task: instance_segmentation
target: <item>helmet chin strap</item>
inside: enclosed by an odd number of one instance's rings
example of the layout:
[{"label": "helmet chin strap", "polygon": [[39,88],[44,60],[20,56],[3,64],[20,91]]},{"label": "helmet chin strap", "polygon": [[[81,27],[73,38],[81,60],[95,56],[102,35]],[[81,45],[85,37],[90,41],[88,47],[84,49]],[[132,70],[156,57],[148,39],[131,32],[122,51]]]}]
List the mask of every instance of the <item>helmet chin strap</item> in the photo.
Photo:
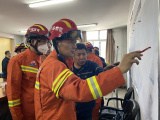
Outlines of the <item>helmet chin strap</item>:
[{"label": "helmet chin strap", "polygon": [[58,48],[57,47],[56,40],[53,40],[53,45],[57,53],[57,57],[59,61],[63,62],[67,67],[68,69],[68,65],[66,64],[64,55],[60,54]]},{"label": "helmet chin strap", "polygon": [[36,51],[38,55],[43,55],[43,53],[39,52],[37,48],[38,44],[38,40],[37,40],[35,45],[30,44]]}]

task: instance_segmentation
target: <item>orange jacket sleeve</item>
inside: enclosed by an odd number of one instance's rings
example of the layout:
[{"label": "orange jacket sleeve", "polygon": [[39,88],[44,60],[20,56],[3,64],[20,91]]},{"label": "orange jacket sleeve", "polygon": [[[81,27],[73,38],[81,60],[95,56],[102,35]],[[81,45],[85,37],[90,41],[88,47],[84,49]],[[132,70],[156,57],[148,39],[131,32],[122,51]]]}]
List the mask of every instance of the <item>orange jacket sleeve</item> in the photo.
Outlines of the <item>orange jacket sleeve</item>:
[{"label": "orange jacket sleeve", "polygon": [[103,68],[103,64],[100,58],[96,58],[94,62],[96,62],[99,66]]},{"label": "orange jacket sleeve", "polygon": [[21,89],[22,71],[20,65],[16,60],[11,59],[9,62],[8,66],[7,67],[7,91],[8,103],[12,116],[13,120],[22,120],[21,106],[20,103],[21,105],[20,101]]},{"label": "orange jacket sleeve", "polygon": [[[121,72],[119,68],[117,67],[107,71],[101,73],[97,76],[91,76],[93,77],[86,79],[88,80],[83,80],[78,77],[72,73],[69,69],[66,69],[66,67],[59,67],[56,72],[52,71],[47,72],[49,73],[53,73],[48,76],[49,79],[48,80],[50,87],[54,93],[55,93],[57,98],[61,98],[68,100],[73,100],[77,102],[85,102],[90,101],[94,99],[97,99],[111,92],[118,87],[124,84],[125,82],[125,81]],[[54,79],[54,75],[57,75],[55,78]],[[59,72],[58,76],[57,74],[57,72]]]}]

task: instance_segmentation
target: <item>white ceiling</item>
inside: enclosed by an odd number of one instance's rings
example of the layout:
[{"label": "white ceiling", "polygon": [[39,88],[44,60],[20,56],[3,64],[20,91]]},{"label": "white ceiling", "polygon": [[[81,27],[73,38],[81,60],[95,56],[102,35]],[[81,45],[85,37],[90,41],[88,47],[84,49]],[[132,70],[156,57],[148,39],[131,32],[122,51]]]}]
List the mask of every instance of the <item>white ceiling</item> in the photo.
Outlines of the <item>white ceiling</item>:
[{"label": "white ceiling", "polygon": [[130,1],[132,0],[75,0],[71,2],[60,4],[34,8],[29,8],[27,4],[32,2],[39,1],[41,0],[0,0],[0,32],[8,33],[13,34],[21,35],[23,34],[18,31],[25,30],[29,27],[34,24],[42,24],[46,26],[49,29],[53,23],[62,18],[68,18],[73,20],[77,25],[94,23],[98,23],[99,24],[95,27],[81,28],[81,30],[87,30],[85,31],[93,30],[97,30],[113,28],[127,25],[128,13],[129,13]]}]

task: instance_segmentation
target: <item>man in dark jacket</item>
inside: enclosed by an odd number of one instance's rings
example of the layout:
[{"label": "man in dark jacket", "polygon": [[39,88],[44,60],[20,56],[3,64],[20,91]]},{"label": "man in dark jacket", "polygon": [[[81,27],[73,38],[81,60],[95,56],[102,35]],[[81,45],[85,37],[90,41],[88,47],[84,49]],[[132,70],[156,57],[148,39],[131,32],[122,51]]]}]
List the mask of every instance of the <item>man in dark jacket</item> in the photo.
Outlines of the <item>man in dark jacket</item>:
[{"label": "man in dark jacket", "polygon": [[11,52],[9,51],[5,51],[5,57],[2,61],[2,69],[4,81],[6,81],[7,77],[7,65],[11,57]]},{"label": "man in dark jacket", "polygon": [[[92,61],[87,60],[87,49],[85,45],[86,44],[81,43],[77,43],[77,46],[74,57],[74,63],[72,69],[72,70],[74,73],[75,74],[82,79],[84,79],[84,80],[95,75],[97,75],[102,72],[103,72],[103,68],[101,67],[96,63]],[[92,111],[95,106],[95,100],[92,100],[94,101],[80,103],[76,103],[76,110],[77,116],[77,120],[92,120]]]},{"label": "man in dark jacket", "polygon": [[103,65],[103,69],[104,68],[107,66],[105,62],[105,59],[99,56],[99,49],[95,49],[96,48],[98,47],[94,47],[94,50],[95,55],[101,59]]},{"label": "man in dark jacket", "polygon": [[[11,57],[11,52],[9,51],[5,51],[5,57],[2,61],[2,66],[3,78],[4,80],[2,81],[6,82],[7,80],[7,65]],[[3,109],[3,113],[4,113],[6,114],[1,114],[0,117],[0,119],[4,119],[3,118],[7,120],[12,120],[12,118],[8,105],[8,101],[7,98],[4,102],[3,100],[3,104],[2,109]],[[5,87],[6,89],[6,86]]]}]

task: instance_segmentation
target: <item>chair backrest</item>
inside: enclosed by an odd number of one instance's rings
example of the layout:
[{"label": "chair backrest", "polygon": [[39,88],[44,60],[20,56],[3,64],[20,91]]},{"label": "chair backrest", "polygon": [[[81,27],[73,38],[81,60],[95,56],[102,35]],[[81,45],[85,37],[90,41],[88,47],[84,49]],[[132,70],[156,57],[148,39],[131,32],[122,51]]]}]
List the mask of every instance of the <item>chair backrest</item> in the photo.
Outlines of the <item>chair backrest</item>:
[{"label": "chair backrest", "polygon": [[137,114],[140,110],[139,104],[135,101],[135,100],[132,99],[128,100],[128,101],[125,107],[124,112],[123,114],[117,113],[117,115],[112,119],[115,120],[135,120],[135,118]]},{"label": "chair backrest", "polygon": [[127,91],[127,92],[124,97],[124,101],[122,105],[122,108],[126,108],[125,107],[128,101],[131,97],[134,92],[134,91],[133,87],[130,87]]},{"label": "chair backrest", "polygon": [[125,109],[124,108],[123,120],[135,120],[135,118],[137,114],[140,109],[139,104],[137,103],[138,102],[132,99],[130,99],[127,103]]}]

